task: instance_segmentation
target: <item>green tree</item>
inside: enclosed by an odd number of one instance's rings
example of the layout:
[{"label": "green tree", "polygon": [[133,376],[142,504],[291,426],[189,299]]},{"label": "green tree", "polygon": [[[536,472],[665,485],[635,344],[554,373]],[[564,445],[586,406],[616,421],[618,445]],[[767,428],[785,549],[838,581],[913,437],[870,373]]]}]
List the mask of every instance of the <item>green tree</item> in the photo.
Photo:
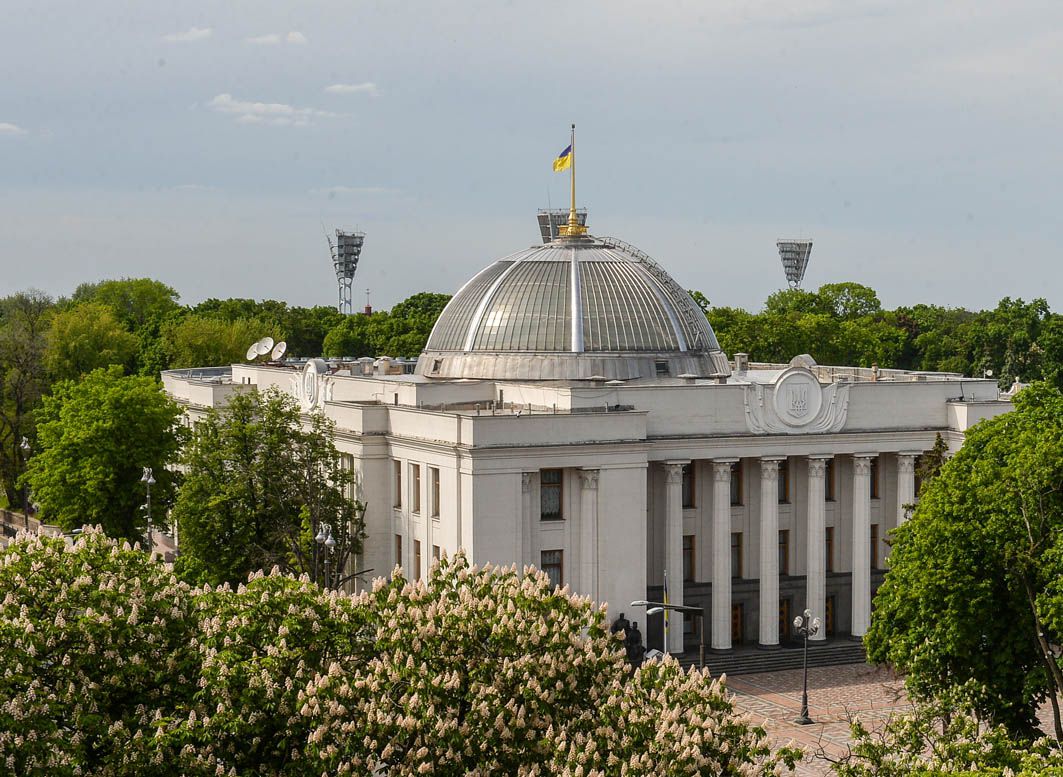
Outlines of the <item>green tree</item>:
[{"label": "green tree", "polygon": [[870,660],[890,664],[906,674],[907,689],[918,700],[929,701],[963,687],[975,712],[994,725],[1004,725],[1017,736],[1028,736],[1035,728],[1035,709],[1046,698],[1052,702],[1056,737],[1063,740],[1058,706],[1063,679],[1049,644],[1063,644],[1063,624],[1052,615],[1050,586],[1063,577],[1063,554],[1056,554],[1063,526],[1063,394],[1042,382],[1017,394],[1013,412],[980,423],[969,431],[963,447],[924,488],[913,518],[893,532],[890,568],[876,598],[876,606],[865,642]]},{"label": "green tree", "polygon": [[31,291],[13,295],[0,301],[0,478],[8,504],[21,507],[24,501],[24,486],[18,486],[18,480],[23,471],[25,457],[21,445],[22,438],[34,438],[34,423],[32,412],[38,405],[47,385],[44,363],[47,326],[54,304],[50,298],[41,292]]},{"label": "green tree", "polygon": [[134,333],[154,318],[161,318],[178,310],[180,306],[178,302],[179,294],[170,286],[149,278],[123,278],[79,285],[72,296],[72,301],[76,303],[90,302],[105,305],[110,309],[129,332]]},{"label": "green tree", "polygon": [[180,531],[183,573],[208,583],[238,582],[254,571],[279,565],[284,570],[315,572],[314,530],[326,521],[342,539],[350,537],[350,554],[358,554],[363,534],[361,505],[351,496],[352,473],[344,468],[334,443],[332,422],[319,413],[311,413],[305,425],[292,398],[275,391],[262,393],[253,390],[233,395],[225,409],[213,409],[197,424],[182,457],[185,479],[172,512]]},{"label": "green tree", "polygon": [[167,567],[152,561],[146,553],[120,546],[91,528],[71,544],[63,537],[25,536],[0,552],[0,649],[0,759],[4,773],[29,777],[73,777],[77,775],[178,775],[166,766],[177,761],[177,754],[160,751],[155,735],[161,718],[187,706],[197,689],[198,661],[193,646],[195,620],[189,588],[178,581]]},{"label": "green tree", "polygon": [[44,364],[54,380],[75,379],[96,369],[112,365],[131,366],[137,349],[137,339],[126,330],[110,308],[100,303],[90,302],[79,304],[55,314],[51,321],[51,327],[48,333]]},{"label": "green tree", "polygon": [[143,540],[147,519],[144,509],[145,487],[140,482],[143,467],[152,467],[157,482],[152,491],[154,522],[159,525],[172,495],[174,475],[165,468],[176,456],[181,437],[179,422],[182,411],[163,391],[157,380],[139,376],[124,376],[118,365],[88,373],[80,382],[64,381],[56,384],[51,395],[45,397],[38,413],[37,439],[39,448],[24,477],[41,507],[42,518],[70,530],[86,525],[101,525],[108,535],[134,542]]},{"label": "green tree", "polygon": [[279,339],[283,336],[275,326],[253,319],[236,319],[230,322],[223,319],[191,314],[168,322],[162,326],[161,333],[163,344],[171,368],[224,366],[245,361],[248,346],[266,335]]},{"label": "green tree", "polygon": [[374,312],[373,316],[357,315],[347,316],[330,330],[323,340],[322,349],[322,355],[326,357],[359,357],[377,355],[371,342],[371,324],[372,318],[382,315]]}]

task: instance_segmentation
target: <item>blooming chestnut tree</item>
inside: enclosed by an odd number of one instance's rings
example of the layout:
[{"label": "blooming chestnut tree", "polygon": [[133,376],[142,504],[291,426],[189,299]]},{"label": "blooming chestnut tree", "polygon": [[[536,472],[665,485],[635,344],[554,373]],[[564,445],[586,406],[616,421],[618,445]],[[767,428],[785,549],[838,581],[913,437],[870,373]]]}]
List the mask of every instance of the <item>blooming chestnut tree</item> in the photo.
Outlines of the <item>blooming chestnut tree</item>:
[{"label": "blooming chestnut tree", "polygon": [[145,553],[108,539],[97,529],[89,529],[73,543],[61,537],[23,537],[0,553],[0,734],[0,772],[19,775],[164,774],[170,761],[156,745],[154,733],[164,714],[188,701],[197,675],[195,654],[189,649],[193,627],[189,589],[165,566],[150,560]]}]

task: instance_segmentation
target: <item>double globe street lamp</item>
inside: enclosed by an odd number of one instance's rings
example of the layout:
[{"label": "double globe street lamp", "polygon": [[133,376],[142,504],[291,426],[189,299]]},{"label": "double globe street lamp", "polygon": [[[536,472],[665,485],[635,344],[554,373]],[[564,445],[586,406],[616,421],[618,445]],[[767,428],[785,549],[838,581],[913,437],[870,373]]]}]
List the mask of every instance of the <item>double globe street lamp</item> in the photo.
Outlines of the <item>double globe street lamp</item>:
[{"label": "double globe street lamp", "polygon": [[337,544],[336,540],[333,536],[332,527],[329,523],[323,522],[319,524],[319,530],[314,539],[318,546],[322,548],[324,552],[324,588],[327,590],[332,587],[332,583],[330,575],[332,555]]},{"label": "double globe street lamp", "polygon": [[143,472],[140,481],[146,485],[146,503],[143,508],[146,512],[147,516],[147,550],[149,557],[152,556],[154,547],[153,542],[153,532],[151,506],[151,488],[156,482],[153,476],[153,471],[151,467],[143,467]]},{"label": "double globe street lamp", "polygon": [[793,624],[795,631],[804,638],[804,660],[802,704],[800,715],[794,722],[801,725],[808,725],[814,723],[809,715],[807,685],[808,675],[808,638],[818,633],[820,629],[820,621],[819,617],[813,618],[811,610],[807,609],[802,614],[795,617]]}]

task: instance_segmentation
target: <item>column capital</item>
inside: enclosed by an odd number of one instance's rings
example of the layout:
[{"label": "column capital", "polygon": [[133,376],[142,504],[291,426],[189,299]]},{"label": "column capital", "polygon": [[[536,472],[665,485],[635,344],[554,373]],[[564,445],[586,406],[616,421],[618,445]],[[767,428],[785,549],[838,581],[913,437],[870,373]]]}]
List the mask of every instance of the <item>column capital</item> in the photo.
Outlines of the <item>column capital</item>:
[{"label": "column capital", "polygon": [[580,469],[578,472],[582,489],[595,490],[598,488],[599,473],[600,471],[596,469]]},{"label": "column capital", "polygon": [[712,459],[713,466],[714,480],[719,483],[729,483],[733,465],[738,462],[738,459]]},{"label": "column capital", "polygon": [[533,472],[521,472],[522,488],[522,493],[528,493],[531,491]]},{"label": "column capital", "polygon": [[918,454],[903,452],[897,454],[898,472],[902,474],[909,474],[914,473],[915,467],[915,462]]},{"label": "column capital", "polygon": [[827,458],[817,457],[808,457],[808,473],[810,477],[821,478],[825,476]]},{"label": "column capital", "polygon": [[777,479],[780,466],[782,459],[775,457],[766,457],[760,459],[760,467],[761,477],[767,479],[775,480]]},{"label": "column capital", "polygon": [[869,475],[871,470],[873,456],[854,455],[853,459],[854,465],[854,475],[860,476],[863,475]]},{"label": "column capital", "polygon": [[684,466],[690,462],[674,461],[667,461],[662,464],[666,477],[666,483],[676,484],[682,482],[682,471]]}]

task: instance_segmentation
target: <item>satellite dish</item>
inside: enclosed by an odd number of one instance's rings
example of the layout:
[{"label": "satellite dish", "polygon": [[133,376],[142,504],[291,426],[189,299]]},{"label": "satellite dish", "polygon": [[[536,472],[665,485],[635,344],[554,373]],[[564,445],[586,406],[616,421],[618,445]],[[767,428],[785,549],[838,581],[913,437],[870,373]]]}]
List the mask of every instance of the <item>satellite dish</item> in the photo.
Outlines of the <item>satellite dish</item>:
[{"label": "satellite dish", "polygon": [[282,341],[275,345],[271,353],[271,360],[275,361],[281,359],[285,352],[287,347],[286,342]]},{"label": "satellite dish", "polygon": [[274,345],[274,341],[272,337],[267,336],[256,342],[255,347],[258,355],[265,355],[270,352]]},{"label": "satellite dish", "polygon": [[252,361],[256,359],[259,354],[258,347],[258,342],[251,344],[246,353],[246,360]]}]

